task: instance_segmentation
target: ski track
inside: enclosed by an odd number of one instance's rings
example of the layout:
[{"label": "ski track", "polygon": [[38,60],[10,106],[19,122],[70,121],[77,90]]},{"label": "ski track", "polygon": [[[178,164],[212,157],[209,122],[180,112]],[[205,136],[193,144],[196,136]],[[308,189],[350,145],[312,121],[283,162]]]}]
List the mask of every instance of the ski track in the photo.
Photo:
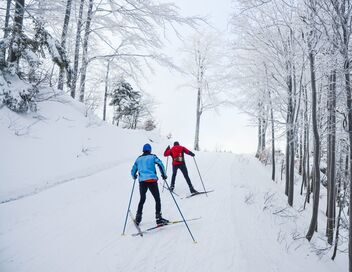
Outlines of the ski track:
[{"label": "ski track", "polygon": [[26,191],[21,194],[16,193],[14,196],[8,197],[0,197],[0,205],[6,203],[14,201],[30,196],[40,193],[43,191],[47,190],[59,185],[79,179],[86,178],[96,174],[100,172],[105,171],[118,165],[122,163],[127,160],[116,160],[118,161],[107,162],[97,166],[88,168],[80,171],[76,173],[72,173],[68,174],[64,177],[54,178],[48,181],[38,182],[38,184],[45,184],[41,186],[33,189],[23,190]]},{"label": "ski track", "polygon": [[[303,258],[299,264],[285,252],[282,245],[278,243],[275,234],[271,229],[277,227],[268,223],[268,214],[262,211],[262,191],[270,180],[267,169],[247,156],[228,154],[204,153],[196,158],[207,190],[216,190],[207,196],[202,195],[186,199],[176,199],[186,218],[203,217],[188,223],[198,243],[194,243],[183,224],[172,225],[152,231],[141,237],[131,237],[137,231],[132,221],[128,220],[125,237],[121,235],[132,183],[129,173],[132,161],[125,162],[78,179],[74,182],[67,182],[36,194],[0,205],[0,271],[32,272],[61,271],[122,271],[126,272],[159,271],[207,272],[224,271],[253,272],[261,268],[261,272],[272,272],[287,271],[287,263],[292,263],[291,271],[307,271],[306,267],[313,263],[316,271],[329,271],[324,264],[308,258]],[[172,220],[181,219],[168,190],[161,193],[163,217]],[[154,225],[154,200],[148,192],[141,226],[142,230]],[[197,190],[203,189],[193,161],[187,160],[191,180]],[[189,194],[185,179],[178,173],[175,191],[182,196]],[[139,193],[136,185],[131,208],[134,215],[138,203]],[[250,196],[250,201],[244,201]],[[257,185],[262,182],[262,186]]]}]

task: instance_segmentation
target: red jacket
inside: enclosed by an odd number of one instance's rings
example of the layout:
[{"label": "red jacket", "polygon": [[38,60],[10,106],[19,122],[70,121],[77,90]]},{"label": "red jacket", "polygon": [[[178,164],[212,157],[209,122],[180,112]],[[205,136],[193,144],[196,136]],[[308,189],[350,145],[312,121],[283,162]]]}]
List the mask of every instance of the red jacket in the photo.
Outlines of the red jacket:
[{"label": "red jacket", "polygon": [[168,146],[164,153],[164,157],[171,156],[173,160],[173,165],[180,165],[185,163],[184,157],[184,153],[185,153],[191,156],[194,156],[194,153],[190,151],[186,148],[182,146],[178,145],[176,145],[171,148]]}]

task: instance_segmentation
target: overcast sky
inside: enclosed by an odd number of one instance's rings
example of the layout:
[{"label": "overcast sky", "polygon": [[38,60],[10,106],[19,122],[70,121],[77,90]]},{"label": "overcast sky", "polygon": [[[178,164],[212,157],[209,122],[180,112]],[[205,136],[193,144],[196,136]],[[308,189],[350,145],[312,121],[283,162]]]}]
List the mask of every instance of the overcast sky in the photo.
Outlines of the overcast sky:
[{"label": "overcast sky", "polygon": [[[173,140],[178,140],[182,144],[192,149],[194,144],[195,126],[196,104],[196,91],[188,88],[179,88],[186,80],[180,75],[174,72],[170,72],[167,68],[157,68],[155,75],[153,75],[145,90],[157,99],[158,105],[155,111],[156,120],[161,133],[165,135],[170,132],[173,136]],[[252,153],[256,151],[257,131],[255,127],[251,126],[250,117],[240,112],[234,108],[220,108],[219,112],[206,112],[202,115],[200,127],[200,148],[203,150],[230,150],[236,153]],[[228,19],[231,12],[231,0],[222,0],[218,1],[210,0],[174,0],[173,2],[181,8],[182,14],[187,16],[198,15],[207,16],[212,25],[222,32],[226,33]],[[166,52],[176,59],[181,53],[177,50],[182,47],[182,43],[175,39],[171,38],[171,42],[167,45]]]}]

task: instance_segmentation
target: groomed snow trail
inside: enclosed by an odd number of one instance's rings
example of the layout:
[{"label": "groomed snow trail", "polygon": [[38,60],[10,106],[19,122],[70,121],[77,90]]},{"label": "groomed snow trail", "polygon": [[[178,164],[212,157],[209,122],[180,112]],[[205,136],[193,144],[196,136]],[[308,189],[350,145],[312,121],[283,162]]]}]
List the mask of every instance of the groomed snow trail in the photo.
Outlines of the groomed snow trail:
[{"label": "groomed snow trail", "polygon": [[[313,254],[309,254],[309,245],[304,239],[292,249],[278,237],[285,225],[278,222],[268,206],[274,198],[280,203],[282,193],[280,186],[270,181],[270,171],[250,156],[221,153],[197,153],[196,158],[207,189],[215,189],[207,196],[201,195],[186,199],[176,198],[186,218],[201,217],[202,219],[188,223],[198,243],[193,242],[183,224],[178,224],[155,230],[142,237],[131,237],[136,230],[132,222],[128,220],[126,236],[121,235],[132,183],[129,172],[133,161],[127,161],[114,167],[90,176],[68,182],[28,197],[0,205],[0,271],[50,272],[61,271],[122,271],[126,272],[165,271],[208,271],[264,272],[321,271],[345,271],[327,259],[320,260]],[[165,190],[162,194],[162,209],[164,217],[172,220],[181,219],[169,193]],[[154,225],[154,200],[148,192],[141,228],[145,229]],[[202,190],[202,186],[193,161],[187,156],[187,163],[192,181],[196,189]],[[179,172],[176,182],[176,192],[182,196],[189,194],[185,181]],[[132,211],[135,212],[139,197],[138,186],[136,186],[132,203]],[[272,198],[265,197],[272,194]]]}]

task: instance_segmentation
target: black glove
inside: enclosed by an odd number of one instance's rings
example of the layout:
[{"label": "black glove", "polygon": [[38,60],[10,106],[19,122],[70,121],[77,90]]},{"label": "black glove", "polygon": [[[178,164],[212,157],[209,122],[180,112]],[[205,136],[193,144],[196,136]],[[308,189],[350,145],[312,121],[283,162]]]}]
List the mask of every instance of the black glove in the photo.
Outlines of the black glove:
[{"label": "black glove", "polygon": [[167,178],[167,175],[165,174],[163,174],[161,175],[164,180],[168,179]]},{"label": "black glove", "polygon": [[168,144],[167,149],[170,149],[170,145],[169,146]]},{"label": "black glove", "polygon": [[196,155],[194,153],[190,151],[189,155],[193,157]]},{"label": "black glove", "polygon": [[136,173],[134,176],[135,181],[136,180],[138,176],[137,175]]}]

